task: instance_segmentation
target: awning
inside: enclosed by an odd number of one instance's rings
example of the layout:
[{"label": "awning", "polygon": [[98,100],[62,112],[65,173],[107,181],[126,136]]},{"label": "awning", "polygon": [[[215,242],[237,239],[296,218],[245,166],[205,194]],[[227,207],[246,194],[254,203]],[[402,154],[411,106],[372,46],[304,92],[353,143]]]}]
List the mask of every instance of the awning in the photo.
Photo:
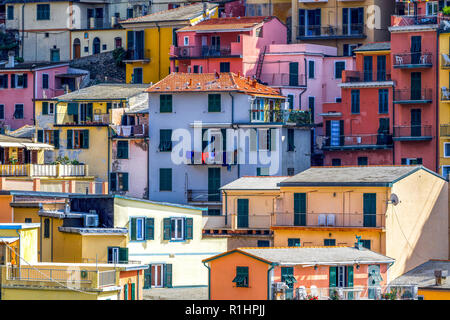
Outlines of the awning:
[{"label": "awning", "polygon": [[54,148],[55,147],[49,144],[41,143],[24,143],[23,142],[22,147],[25,146],[27,150],[53,150]]},{"label": "awning", "polygon": [[284,275],[284,282],[289,285],[290,284],[296,283],[297,281],[294,276],[290,275],[286,275],[285,277]]},{"label": "awning", "polygon": [[232,282],[238,283],[242,283],[245,279],[245,276],[239,275],[237,275],[233,280]]},{"label": "awning", "polygon": [[25,146],[21,143],[13,142],[0,142],[0,147],[17,147],[22,148]]},{"label": "awning", "polygon": [[12,243],[20,239],[17,237],[0,237],[0,244],[6,244],[4,243],[8,244]]}]

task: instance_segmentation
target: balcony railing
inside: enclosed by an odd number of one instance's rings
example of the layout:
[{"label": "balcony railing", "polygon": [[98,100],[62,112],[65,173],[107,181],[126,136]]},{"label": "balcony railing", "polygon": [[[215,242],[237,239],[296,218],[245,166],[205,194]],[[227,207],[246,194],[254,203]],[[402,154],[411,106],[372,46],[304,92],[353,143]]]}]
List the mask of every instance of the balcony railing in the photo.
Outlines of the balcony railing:
[{"label": "balcony railing", "polygon": [[335,227],[364,228],[383,228],[385,225],[385,214],[350,213],[318,213],[313,212],[309,213],[300,214],[288,213],[274,213],[273,226],[294,226],[317,227]]},{"label": "balcony railing", "polygon": [[265,214],[256,214],[242,215],[232,214],[216,216],[207,216],[207,221],[203,229],[231,229],[235,230],[244,229],[262,229],[266,230],[270,229],[272,221],[272,213],[267,213]]},{"label": "balcony railing", "polygon": [[407,53],[394,54],[393,64],[395,68],[417,68],[432,67],[433,64],[432,53],[412,52]]},{"label": "balcony railing", "polygon": [[345,83],[369,82],[387,81],[391,81],[391,74],[384,71],[356,71],[344,70],[343,75],[342,82]]},{"label": "balcony railing", "polygon": [[431,103],[432,101],[432,97],[433,91],[430,87],[425,89],[400,89],[394,90],[394,103],[406,103],[404,104],[413,103]]},{"label": "balcony railing", "polygon": [[221,202],[221,194],[220,190],[210,191],[212,190],[196,190],[188,189],[187,192],[187,201],[190,202]]},{"label": "balcony railing", "polygon": [[446,87],[442,87],[441,90],[441,101],[450,101],[450,90]]},{"label": "balcony railing", "polygon": [[31,164],[11,165],[0,165],[0,176],[16,176],[39,177],[57,177],[88,176],[88,165],[65,165],[59,164],[55,165],[47,164]]},{"label": "balcony railing", "polygon": [[89,126],[108,125],[110,122],[110,115],[107,113],[97,113],[90,116],[86,116],[80,117],[80,115],[67,115],[67,113],[58,113],[57,117],[58,121],[57,121],[56,125],[71,126]]},{"label": "balcony railing", "polygon": [[444,68],[450,68],[450,54],[444,53],[442,53],[441,56],[441,67]]},{"label": "balcony railing", "polygon": [[304,125],[311,124],[311,117],[309,111],[293,110],[273,110],[252,109],[250,112],[250,121],[253,122],[276,123],[289,123],[287,122],[295,123],[298,125]]},{"label": "balcony railing", "polygon": [[305,74],[300,74],[278,73],[262,73],[260,77],[261,82],[270,86],[282,86],[301,87],[306,86]]},{"label": "balcony railing", "polygon": [[[226,152],[228,151],[220,152],[204,152],[186,151],[186,158],[189,165],[233,165],[237,163],[237,150]],[[224,145],[223,148],[227,148]]]},{"label": "balcony railing", "polygon": [[173,53],[175,57],[182,58],[205,57],[224,57],[232,55],[232,46],[220,45],[222,46],[189,46],[173,47]]},{"label": "balcony railing", "polygon": [[116,135],[120,137],[148,137],[148,130],[149,126],[146,124],[142,124],[140,125],[134,125],[130,126],[126,125],[121,125],[115,126],[116,131]]},{"label": "balcony railing", "polygon": [[449,137],[450,137],[450,124],[441,124],[440,127],[440,136]]},{"label": "balcony railing", "polygon": [[149,62],[151,59],[150,53],[150,49],[134,50],[136,49],[130,48],[126,51],[124,62],[128,62],[139,61]]},{"label": "balcony railing", "polygon": [[397,141],[420,140],[428,140],[432,139],[432,125],[407,125],[405,126],[394,126],[394,135],[393,139]]},{"label": "balcony railing", "polygon": [[362,134],[360,135],[348,135],[326,136],[319,136],[322,140],[321,146],[323,150],[342,149],[382,149],[391,148],[393,144],[392,135],[390,134]]},{"label": "balcony railing", "polygon": [[365,37],[365,24],[349,24],[351,25],[335,26],[327,25],[329,26],[313,25],[299,26],[298,33],[299,38],[347,38],[358,38]]},{"label": "balcony railing", "polygon": [[402,26],[426,25],[433,24],[438,24],[440,20],[440,17],[436,16],[428,15],[392,15],[391,18],[391,26],[395,27]]}]

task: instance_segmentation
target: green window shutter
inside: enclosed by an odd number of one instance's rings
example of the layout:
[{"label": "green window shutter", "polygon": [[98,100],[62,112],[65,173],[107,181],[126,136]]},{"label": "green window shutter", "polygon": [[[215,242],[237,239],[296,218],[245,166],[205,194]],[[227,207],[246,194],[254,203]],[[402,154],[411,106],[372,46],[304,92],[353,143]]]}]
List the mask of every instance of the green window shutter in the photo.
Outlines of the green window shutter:
[{"label": "green window shutter", "polygon": [[118,141],[117,144],[117,158],[120,159],[128,159],[128,141]]},{"label": "green window shutter", "polygon": [[233,282],[235,282],[237,287],[248,287],[249,283],[249,268],[247,267],[237,266],[236,269],[236,276],[233,280]]},{"label": "green window shutter", "polygon": [[348,284],[347,282],[347,287],[353,287],[354,283],[354,271],[353,266],[347,266],[347,278]]},{"label": "green window shutter", "polygon": [[77,115],[78,113],[78,103],[68,103],[67,112],[68,115]]},{"label": "green window shutter", "polygon": [[208,97],[208,112],[220,112],[221,110],[221,95],[219,94],[209,94]]},{"label": "green window shutter", "polygon": [[23,77],[23,88],[27,88],[28,79],[28,75],[26,74],[24,74]]},{"label": "green window shutter", "polygon": [[48,115],[48,102],[42,102],[42,114],[44,115]]},{"label": "green window shutter", "polygon": [[151,264],[150,264],[148,269],[145,269],[144,272],[144,284],[143,288],[146,289],[150,289],[151,287],[151,272],[152,268]]},{"label": "green window shutter", "polygon": [[188,240],[192,240],[193,238],[193,218],[186,218],[185,221],[185,239]]},{"label": "green window shutter", "polygon": [[130,240],[136,240],[136,218],[131,218],[130,221],[130,225],[129,223],[130,229]]},{"label": "green window shutter", "polygon": [[110,191],[117,191],[116,174],[117,173],[110,173],[110,179],[109,183],[110,187]]},{"label": "green window shutter", "polygon": [[164,267],[164,287],[171,288],[172,288],[172,264],[165,264]]},{"label": "green window shutter", "polygon": [[172,111],[172,95],[160,95],[160,112],[163,113],[171,113]]},{"label": "green window shutter", "polygon": [[145,239],[148,240],[154,240],[154,218],[145,218]]},{"label": "green window shutter", "polygon": [[127,283],[124,287],[124,300],[128,300],[128,286]]},{"label": "green window shutter", "polygon": [[170,240],[171,238],[171,219],[169,218],[164,218],[163,221],[163,240]]},{"label": "green window shutter", "polygon": [[172,130],[170,129],[161,129],[160,132],[160,141],[159,150],[164,152],[165,151],[171,151],[172,149],[172,142],[171,138],[172,134]]},{"label": "green window shutter", "polygon": [[135,296],[136,287],[135,289],[135,283],[132,283],[131,286],[131,300],[135,300],[136,299]]},{"label": "green window shutter", "polygon": [[54,130],[53,133],[54,146],[57,150],[59,147],[59,130]]},{"label": "green window shutter", "polygon": [[73,149],[73,130],[67,130],[67,147],[65,148],[69,149]]},{"label": "green window shutter", "polygon": [[170,168],[160,168],[160,191],[172,191],[172,169]]},{"label": "green window shutter", "polygon": [[299,226],[305,226],[306,224],[306,193],[294,193],[294,225]]},{"label": "green window shutter", "polygon": [[93,119],[93,103],[88,103],[87,106],[87,120],[92,121]]},{"label": "green window shutter", "polygon": [[37,141],[39,142],[43,142],[43,130],[38,130],[37,133]]},{"label": "green window shutter", "polygon": [[128,261],[128,248],[119,248],[119,263],[127,263]]},{"label": "green window shutter", "polygon": [[15,74],[11,74],[11,88],[15,88],[15,77],[16,75]]},{"label": "green window shutter", "polygon": [[87,149],[89,148],[89,130],[85,129],[87,130],[83,130],[83,144],[82,148]]},{"label": "green window shutter", "polygon": [[337,285],[337,268],[335,267],[329,267],[329,286],[330,288],[338,286]]},{"label": "green window shutter", "polygon": [[121,174],[122,176],[122,187],[121,191],[126,191],[130,190],[128,188],[129,185],[128,180],[129,174],[127,173],[123,173]]}]

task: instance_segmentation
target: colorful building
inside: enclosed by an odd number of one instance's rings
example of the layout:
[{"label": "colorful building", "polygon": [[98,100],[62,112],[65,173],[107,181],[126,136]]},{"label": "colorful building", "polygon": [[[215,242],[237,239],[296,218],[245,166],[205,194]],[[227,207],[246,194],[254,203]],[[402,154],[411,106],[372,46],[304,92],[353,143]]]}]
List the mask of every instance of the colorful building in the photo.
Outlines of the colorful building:
[{"label": "colorful building", "polygon": [[259,78],[265,51],[267,46],[273,44],[286,44],[286,26],[275,17],[228,17],[206,20],[199,23],[181,28],[176,31],[177,39],[176,45],[170,47],[171,70],[182,73],[202,73],[227,72],[240,73],[244,76],[255,76]]},{"label": "colorful building", "polygon": [[391,77],[391,59],[389,42],[376,42],[363,45],[354,50],[356,57],[356,70],[352,71],[346,69],[342,71],[341,96],[341,102],[323,104],[324,134],[318,137],[318,141],[324,154],[324,165],[328,166],[353,165],[385,165],[394,164],[394,153],[393,130],[394,113],[392,101],[394,82]]},{"label": "colorful building", "polygon": [[341,300],[381,299],[377,293],[377,288],[382,292],[386,291],[389,268],[396,260],[358,246],[354,247],[310,247],[240,248],[203,260],[209,272],[209,300],[277,300],[281,299],[292,300],[332,299]]},{"label": "colorful building", "polygon": [[126,31],[118,26],[114,26],[111,28],[104,28],[82,29],[72,30],[70,33],[70,42],[72,45],[70,59],[75,59],[101,53],[112,51],[115,49],[125,47]]},{"label": "colorful building", "polygon": [[449,81],[450,73],[450,45],[449,47],[450,35],[449,30],[441,27],[439,30],[439,54],[437,58],[439,61],[439,74],[438,79],[439,97],[440,97],[438,106],[439,134],[438,155],[439,159],[438,166],[438,173],[442,174],[443,177],[448,178],[450,171],[450,104],[450,79]]},{"label": "colorful building", "polygon": [[206,3],[205,8],[203,3],[197,3],[188,5],[122,21],[120,23],[123,28],[127,30],[127,53],[124,61],[126,64],[126,83],[155,83],[167,76],[170,72],[170,63],[169,56],[170,46],[176,44],[177,39],[175,31],[183,27],[196,24],[203,20],[218,16],[218,4]]}]

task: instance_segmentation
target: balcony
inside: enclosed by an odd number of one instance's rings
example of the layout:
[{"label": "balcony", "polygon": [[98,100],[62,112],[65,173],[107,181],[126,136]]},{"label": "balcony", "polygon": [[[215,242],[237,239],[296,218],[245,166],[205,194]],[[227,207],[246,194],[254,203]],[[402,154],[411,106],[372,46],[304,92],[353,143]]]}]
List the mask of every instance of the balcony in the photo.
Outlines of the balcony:
[{"label": "balcony", "polygon": [[[233,165],[237,164],[237,150],[228,152],[224,151],[225,152],[204,152],[186,151],[186,158],[188,162],[187,165],[220,165],[224,166]],[[224,148],[227,146],[223,146]]]},{"label": "balcony", "polygon": [[432,102],[432,97],[433,91],[430,87],[426,89],[400,89],[394,90],[394,99],[393,103],[402,104],[426,104]]},{"label": "balcony", "polygon": [[273,110],[252,109],[250,112],[250,122],[253,123],[295,123],[300,126],[305,125],[311,125],[311,119],[309,111],[293,110]]},{"label": "balcony", "polygon": [[205,190],[196,190],[188,189],[187,192],[187,201],[191,203],[210,203],[212,202],[217,203],[221,203],[221,194],[220,190],[213,191]]},{"label": "balcony", "polygon": [[250,214],[245,216],[241,216],[236,214],[232,214],[216,216],[207,216],[207,221],[203,229],[219,229],[242,230],[269,230],[271,226],[272,219],[272,215],[270,212],[265,214]]},{"label": "balcony", "polygon": [[275,213],[273,222],[273,226],[288,227],[307,227],[330,228],[385,228],[385,214],[374,214],[352,213],[318,213],[312,212],[310,213],[299,214],[289,213]]},{"label": "balcony", "polygon": [[27,177],[84,177],[88,175],[88,165],[65,165],[59,164],[55,165],[47,164],[21,164],[19,165],[0,165],[0,176],[9,177],[13,176],[20,177],[18,176]]},{"label": "balcony", "polygon": [[351,25],[339,26],[333,26],[329,25],[324,27],[320,25],[313,25],[299,26],[298,33],[298,40],[310,40],[333,39],[355,39],[366,38],[365,25],[363,24],[349,24]]},{"label": "balcony", "polygon": [[114,126],[115,131],[116,133],[115,138],[144,138],[148,137],[148,131],[149,127],[148,124],[141,124],[139,125],[120,125]]},{"label": "balcony", "polygon": [[414,53],[411,52],[409,53],[394,54],[393,65],[394,68],[410,69],[419,68],[431,68],[433,65],[432,57],[432,53],[424,53],[420,52]]},{"label": "balcony", "polygon": [[393,144],[392,134],[362,134],[360,135],[356,135],[328,136],[322,136],[322,150],[332,151],[345,150],[367,150],[388,149],[392,148]]},{"label": "balcony", "polygon": [[441,56],[441,68],[446,69],[450,68],[450,54],[442,53]]},{"label": "balcony", "polygon": [[126,51],[125,59],[123,61],[126,63],[141,62],[145,63],[149,63],[151,60],[150,49],[146,49],[138,50],[131,48]]},{"label": "balcony", "polygon": [[441,124],[440,127],[440,136],[445,137],[450,137],[450,124]]},{"label": "balcony", "polygon": [[213,57],[213,58],[234,57],[239,57],[242,53],[242,46],[239,46],[239,43],[231,43],[231,45],[211,46],[185,46],[177,47],[173,46],[171,52],[172,57],[176,59],[208,58]]},{"label": "balcony", "polygon": [[107,113],[96,113],[91,116],[87,115],[83,115],[81,116],[77,114],[75,115],[69,115],[66,113],[57,113],[57,121],[54,126],[108,126],[110,122],[110,115]]},{"label": "balcony", "polygon": [[303,74],[276,73],[275,73],[262,73],[260,77],[260,81],[265,84],[270,86],[281,87],[306,87],[306,82],[305,75]]},{"label": "balcony", "polygon": [[367,82],[368,83],[384,82],[388,81],[392,82],[391,74],[384,71],[360,71],[344,70],[342,76],[342,83],[347,84],[351,84],[364,83],[365,86]]},{"label": "balcony", "polygon": [[394,134],[393,141],[424,141],[432,139],[432,125],[411,125],[407,126],[394,126]]},{"label": "balcony", "polygon": [[440,20],[440,17],[436,16],[428,15],[392,15],[391,18],[391,26],[394,27],[418,26],[421,25],[429,25],[438,24]]}]

